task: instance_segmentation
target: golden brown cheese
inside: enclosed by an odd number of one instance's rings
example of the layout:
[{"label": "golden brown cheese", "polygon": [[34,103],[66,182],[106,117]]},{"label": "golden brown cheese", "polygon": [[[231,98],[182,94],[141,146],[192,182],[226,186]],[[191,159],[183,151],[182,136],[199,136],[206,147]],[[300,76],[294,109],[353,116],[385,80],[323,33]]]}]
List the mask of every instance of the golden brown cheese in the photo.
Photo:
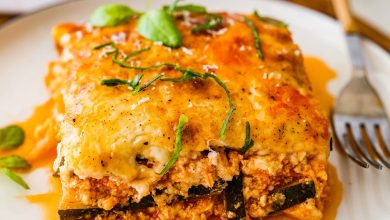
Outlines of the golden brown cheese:
[{"label": "golden brown cheese", "polygon": [[[58,147],[58,156],[54,167],[59,167],[63,185],[74,174],[81,179],[101,179],[107,177],[111,180],[124,183],[136,189],[138,199],[148,194],[151,186],[162,178],[159,173],[170,158],[175,146],[175,128],[180,114],[185,114],[189,120],[183,135],[183,149],[179,157],[191,157],[192,153],[209,149],[210,146],[225,146],[241,149],[245,138],[245,122],[249,120],[254,146],[249,150],[248,155],[289,155],[301,152],[309,152],[317,157],[314,166],[320,166],[314,171],[319,172],[325,168],[328,152],[329,137],[328,122],[317,101],[313,98],[308,80],[303,69],[302,56],[298,48],[292,41],[290,33],[287,28],[278,27],[261,22],[254,17],[251,18],[260,33],[261,44],[265,59],[260,61],[256,54],[253,35],[244,21],[244,16],[237,14],[223,14],[225,27],[207,34],[192,34],[187,19],[177,19],[177,24],[183,36],[183,46],[177,49],[172,49],[145,39],[135,31],[135,21],[113,28],[95,28],[88,25],[61,24],[54,29],[53,34],[60,56],[60,60],[52,63],[49,74],[53,79],[48,87],[54,95],[62,95],[65,108],[63,119],[60,123],[60,132],[61,142]],[[113,40],[124,55],[145,48],[151,49],[130,59],[128,64],[143,67],[166,62],[178,64],[183,68],[190,68],[199,72],[210,72],[219,77],[226,85],[231,93],[235,110],[228,124],[225,141],[219,138],[219,131],[229,109],[227,97],[223,89],[212,80],[193,80],[182,83],[177,83],[158,81],[144,91],[133,96],[126,86],[108,87],[100,85],[102,79],[116,78],[130,80],[141,71],[125,69],[112,62],[111,57],[104,54],[110,49],[95,50],[91,48]],[[180,77],[182,73],[166,67],[143,71],[142,84],[161,72],[167,77]],[[278,168],[261,161],[250,161],[252,171],[266,169],[271,176],[278,172]],[[152,167],[140,166],[135,160],[137,154],[156,159],[156,164]]]}]

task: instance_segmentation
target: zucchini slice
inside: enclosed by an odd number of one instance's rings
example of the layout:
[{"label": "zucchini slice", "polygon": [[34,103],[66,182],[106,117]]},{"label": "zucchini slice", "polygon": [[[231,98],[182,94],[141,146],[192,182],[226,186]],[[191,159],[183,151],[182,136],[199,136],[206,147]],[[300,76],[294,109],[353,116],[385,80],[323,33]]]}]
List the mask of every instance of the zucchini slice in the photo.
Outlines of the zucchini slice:
[{"label": "zucchini slice", "polygon": [[155,206],[156,205],[154,200],[152,196],[149,195],[142,198],[139,203],[130,202],[128,205],[124,206],[118,206],[113,209],[108,211],[101,208],[95,208],[77,209],[73,209],[59,210],[58,213],[60,217],[61,220],[68,220],[87,219],[91,219],[99,215],[105,215],[109,213],[110,212],[125,211],[130,210],[137,210]]},{"label": "zucchini slice", "polygon": [[315,185],[313,181],[305,181],[305,182],[293,184],[273,191],[270,193],[269,200],[272,207],[272,211],[268,214],[273,214],[277,212],[281,211],[306,201],[307,199],[314,198],[316,194]]}]

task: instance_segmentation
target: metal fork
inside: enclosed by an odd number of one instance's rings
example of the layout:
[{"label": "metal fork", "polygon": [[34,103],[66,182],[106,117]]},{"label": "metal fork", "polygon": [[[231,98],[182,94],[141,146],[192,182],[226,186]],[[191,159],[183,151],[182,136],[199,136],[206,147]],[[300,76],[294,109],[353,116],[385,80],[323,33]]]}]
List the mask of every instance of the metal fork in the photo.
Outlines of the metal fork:
[{"label": "metal fork", "polygon": [[367,79],[367,72],[361,49],[361,40],[350,14],[347,0],[333,0],[333,5],[335,8],[337,17],[343,25],[346,35],[346,40],[353,67],[352,78],[346,86],[342,89],[341,93],[337,99],[332,114],[332,123],[334,132],[339,144],[341,144],[342,148],[349,158],[361,166],[367,168],[371,165],[378,169],[382,169],[382,164],[390,169],[389,152],[390,143],[389,139],[390,135],[388,120],[384,106],[380,98]]}]

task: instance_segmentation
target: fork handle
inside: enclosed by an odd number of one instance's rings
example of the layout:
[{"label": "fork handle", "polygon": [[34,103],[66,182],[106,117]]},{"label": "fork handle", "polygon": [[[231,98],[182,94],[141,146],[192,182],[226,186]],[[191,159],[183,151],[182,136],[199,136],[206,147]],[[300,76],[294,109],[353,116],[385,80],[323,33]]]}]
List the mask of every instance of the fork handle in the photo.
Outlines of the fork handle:
[{"label": "fork handle", "polygon": [[357,28],[356,24],[352,17],[349,2],[349,0],[332,0],[332,4],[334,8],[337,19],[342,23],[343,27],[345,32],[350,33],[355,33],[358,31]]},{"label": "fork handle", "polygon": [[366,72],[366,68],[362,50],[361,49],[361,38],[356,25],[352,17],[349,4],[349,0],[332,0],[332,3],[335,10],[336,15],[338,19],[341,23],[346,34],[346,40],[353,67],[353,76],[358,77],[364,77]]}]

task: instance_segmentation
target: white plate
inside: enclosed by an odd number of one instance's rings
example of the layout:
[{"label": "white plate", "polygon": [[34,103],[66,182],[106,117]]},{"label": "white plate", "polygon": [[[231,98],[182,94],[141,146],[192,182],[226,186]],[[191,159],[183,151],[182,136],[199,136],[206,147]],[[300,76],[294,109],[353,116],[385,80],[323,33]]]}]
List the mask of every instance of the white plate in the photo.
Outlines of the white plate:
[{"label": "white plate", "polygon": [[[75,22],[85,22],[96,6],[113,1],[107,0],[84,0],[70,3],[50,8],[14,21],[0,28],[0,127],[16,121],[25,119],[37,104],[44,102],[48,98],[43,79],[46,73],[48,61],[56,59],[55,49],[50,34],[51,28],[57,23],[70,21]],[[338,77],[329,84],[329,91],[333,94],[337,94],[350,77],[350,63],[341,29],[336,22],[325,16],[298,6],[279,1],[266,1],[250,0],[240,1],[230,0],[218,1],[192,0],[191,2],[207,6],[210,10],[223,11],[223,10],[249,13],[256,9],[267,15],[271,15],[288,22],[295,40],[300,46],[304,54],[319,57],[338,73]],[[336,219],[390,219],[390,192],[389,188],[390,180],[390,170],[378,171],[372,168],[368,169],[362,169],[333,150],[330,160],[336,167],[344,186],[344,196]],[[2,219],[43,219],[39,207],[27,203],[20,196],[28,194],[42,193],[48,190],[45,178],[45,170],[38,170],[25,176],[33,190],[26,191],[7,180],[5,176],[0,176],[0,211]],[[370,78],[383,97],[390,97],[390,56],[372,43],[364,42],[364,51],[368,61]],[[141,11],[146,9],[146,3],[142,1],[123,1],[114,1],[128,4]],[[150,7],[160,7],[165,2],[154,0]],[[385,104],[390,110],[390,99],[387,98]]]}]

